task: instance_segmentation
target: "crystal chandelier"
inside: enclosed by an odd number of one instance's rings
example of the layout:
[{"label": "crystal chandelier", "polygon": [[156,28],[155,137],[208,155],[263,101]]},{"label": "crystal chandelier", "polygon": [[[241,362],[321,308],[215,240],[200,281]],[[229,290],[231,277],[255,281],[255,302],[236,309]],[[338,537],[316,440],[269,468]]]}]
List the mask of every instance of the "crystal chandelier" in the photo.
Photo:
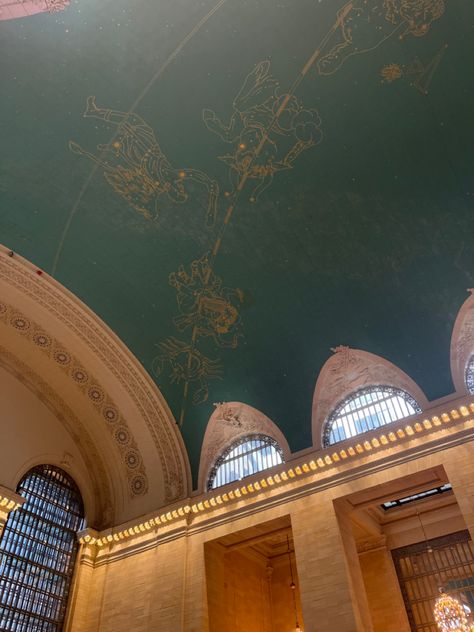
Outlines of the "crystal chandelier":
[{"label": "crystal chandelier", "polygon": [[471,629],[468,624],[464,609],[459,601],[448,595],[440,588],[440,595],[435,603],[434,612],[435,620],[440,632],[469,632]]},{"label": "crystal chandelier", "polygon": [[[440,632],[472,632],[473,628],[469,626],[463,606],[457,599],[447,594],[441,586],[439,589],[440,595],[436,601],[433,612],[437,626]],[[435,554],[427,538],[423,523],[419,511],[417,513],[428,553],[432,553],[437,573],[440,576]]]}]

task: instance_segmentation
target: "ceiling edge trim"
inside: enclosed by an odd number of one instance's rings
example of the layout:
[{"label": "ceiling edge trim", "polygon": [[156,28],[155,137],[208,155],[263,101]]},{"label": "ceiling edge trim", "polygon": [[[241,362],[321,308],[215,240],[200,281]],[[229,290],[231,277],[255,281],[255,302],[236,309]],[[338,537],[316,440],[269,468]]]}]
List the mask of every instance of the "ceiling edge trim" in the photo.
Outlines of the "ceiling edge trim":
[{"label": "ceiling edge trim", "polygon": [[149,431],[162,465],[165,491],[165,501],[170,502],[186,495],[189,491],[191,478],[189,461],[183,441],[171,412],[163,396],[156,385],[127,347],[95,313],[57,281],[34,266],[22,257],[0,245],[0,279],[35,302],[57,319],[65,324],[81,341],[107,368],[118,381],[137,407]]},{"label": "ceiling edge trim", "polygon": [[50,385],[19,358],[4,347],[0,345],[0,366],[16,378],[38,398],[54,415],[74,440],[88,469],[92,486],[92,490],[80,489],[84,497],[91,496],[95,505],[94,511],[91,520],[95,524],[104,526],[111,523],[114,519],[111,501],[112,493],[106,468],[101,455],[87,429],[79,418]]},{"label": "ceiling edge trim", "polygon": [[146,494],[148,490],[148,480],[142,456],[129,425],[118,407],[102,385],[64,345],[37,323],[14,307],[0,301],[0,321],[9,326],[11,330],[25,339],[56,364],[70,380],[72,385],[85,397],[88,404],[93,406],[101,418],[107,431],[111,436],[114,445],[120,455],[125,475],[128,482],[130,497]]}]

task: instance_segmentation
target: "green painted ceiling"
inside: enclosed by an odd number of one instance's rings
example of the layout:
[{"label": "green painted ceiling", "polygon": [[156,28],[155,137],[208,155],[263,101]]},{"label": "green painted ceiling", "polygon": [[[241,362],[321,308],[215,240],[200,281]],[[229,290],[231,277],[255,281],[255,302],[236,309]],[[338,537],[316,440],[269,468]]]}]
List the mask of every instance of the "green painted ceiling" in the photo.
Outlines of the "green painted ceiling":
[{"label": "green painted ceiling", "polygon": [[54,275],[105,320],[153,375],[181,425],[195,475],[202,439],[214,402],[240,400],[260,409],[279,425],[294,450],[310,446],[311,404],[316,378],[333,345],[345,344],[383,355],[408,373],[432,399],[452,392],[448,348],[455,316],[474,280],[473,193],[474,4],[465,0],[318,0],[202,0],[74,0],[64,12],[1,22],[1,99],[0,241]]}]

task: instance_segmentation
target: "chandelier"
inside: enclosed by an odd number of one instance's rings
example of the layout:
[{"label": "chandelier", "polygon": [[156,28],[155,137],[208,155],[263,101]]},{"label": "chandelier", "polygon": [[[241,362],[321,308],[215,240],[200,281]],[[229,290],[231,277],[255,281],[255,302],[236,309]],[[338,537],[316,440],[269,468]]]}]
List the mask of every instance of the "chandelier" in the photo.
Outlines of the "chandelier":
[{"label": "chandelier", "polygon": [[435,620],[440,632],[470,632],[471,628],[468,624],[464,609],[459,601],[448,595],[440,588],[440,595],[435,603],[434,612]]},{"label": "chandelier", "polygon": [[[465,611],[461,603],[456,599],[446,593],[442,587],[439,588],[440,595],[436,601],[433,612],[437,626],[440,632],[472,632],[473,628],[469,626]],[[416,513],[418,517],[428,552],[432,554],[437,573],[440,576],[435,554],[427,538],[423,523],[419,512]]]}]

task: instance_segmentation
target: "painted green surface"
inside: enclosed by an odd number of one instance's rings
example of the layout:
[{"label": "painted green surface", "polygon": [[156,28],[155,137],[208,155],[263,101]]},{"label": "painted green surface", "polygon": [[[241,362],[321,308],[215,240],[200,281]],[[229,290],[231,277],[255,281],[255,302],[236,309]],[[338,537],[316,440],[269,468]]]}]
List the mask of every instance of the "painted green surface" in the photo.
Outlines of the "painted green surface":
[{"label": "painted green surface", "polygon": [[[170,361],[159,374],[156,356],[169,349],[171,336],[209,359],[208,394],[200,392],[203,403],[192,403],[202,385],[190,378],[182,429],[195,475],[204,431],[215,401],[240,400],[260,409],[278,424],[295,450],[311,443],[311,403],[317,375],[334,345],[346,344],[382,355],[407,372],[432,399],[452,392],[449,364],[449,343],[455,316],[474,280],[473,200],[474,4],[461,0],[442,0],[355,1],[337,16],[344,3],[334,0],[192,2],[183,0],[76,0],[63,12],[0,23],[2,159],[0,166],[0,240],[53,275],[89,305],[121,337],[155,379],[179,421],[183,406],[184,382],[172,383]],[[226,124],[232,115],[232,103],[247,76],[260,61],[268,61],[280,95],[297,82],[294,95],[307,111],[317,109],[321,120],[322,139],[313,112],[299,133],[316,141],[295,159],[291,169],[276,171],[273,182],[254,203],[250,199],[256,180],[246,179],[238,195],[229,195],[229,166],[218,157],[238,151],[239,141],[228,144],[204,125],[202,110],[211,109]],[[219,184],[218,213],[214,228],[206,227],[207,190],[187,171],[183,179],[188,198],[177,204],[164,192],[146,219],[104,177],[104,169],[68,148],[69,140],[98,157],[97,145],[109,143],[118,130],[110,122],[82,116],[89,95],[95,95],[97,106],[126,113],[132,108],[151,128],[174,171],[173,182],[180,179],[180,170],[199,170]],[[224,287],[240,291],[218,296],[216,311],[227,304],[227,332],[215,340],[195,330],[195,346],[191,345],[193,324],[180,332],[173,319],[181,314],[169,276],[212,250],[230,204],[233,211],[212,266]],[[328,32],[341,33],[341,23],[359,50],[330,75],[320,63],[332,42],[302,77],[301,72]],[[261,138],[262,128],[249,121],[245,142]],[[271,134],[279,151],[297,136]],[[264,164],[272,146],[266,144],[251,164]],[[213,317],[211,307],[201,305],[201,322]],[[190,375],[185,352],[175,360]],[[291,116],[283,109],[278,120],[288,127]],[[236,348],[222,347],[238,333]],[[109,154],[109,165],[124,161]]]}]

